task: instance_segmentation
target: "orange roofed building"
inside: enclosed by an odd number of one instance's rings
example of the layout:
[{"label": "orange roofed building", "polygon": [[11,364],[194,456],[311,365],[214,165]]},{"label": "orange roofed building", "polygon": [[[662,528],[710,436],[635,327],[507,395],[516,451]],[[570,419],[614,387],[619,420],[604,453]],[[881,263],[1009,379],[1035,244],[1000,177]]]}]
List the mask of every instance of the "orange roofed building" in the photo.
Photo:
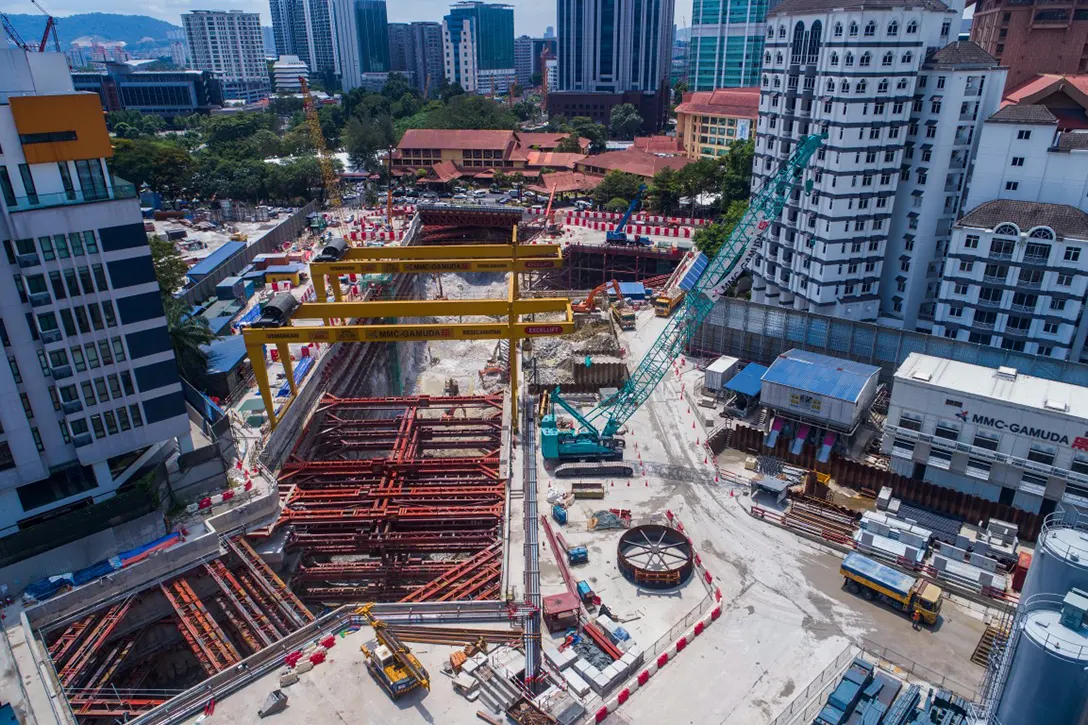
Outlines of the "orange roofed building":
[{"label": "orange roofed building", "polygon": [[[393,156],[392,162],[394,174],[402,175],[422,169],[428,171],[424,181],[447,183],[462,177],[471,177],[483,181],[493,178],[496,171],[509,174],[521,173],[528,177],[537,177],[542,169],[573,169],[586,155],[575,153],[560,153],[553,151],[566,135],[559,133],[520,133],[509,130],[473,130],[411,129],[406,131]],[[584,147],[588,147],[588,141],[584,140]]]},{"label": "orange roofed building", "polygon": [[760,88],[752,87],[685,93],[682,102],[676,109],[677,124],[676,129],[684,155],[689,159],[714,158],[724,155],[733,141],[754,139],[760,94]]}]

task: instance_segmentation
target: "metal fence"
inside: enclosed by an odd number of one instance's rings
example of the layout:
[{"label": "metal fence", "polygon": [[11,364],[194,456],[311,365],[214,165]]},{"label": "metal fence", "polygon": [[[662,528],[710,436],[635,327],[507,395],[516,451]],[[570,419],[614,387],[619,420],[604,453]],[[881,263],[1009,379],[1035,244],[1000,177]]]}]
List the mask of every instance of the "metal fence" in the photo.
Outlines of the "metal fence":
[{"label": "metal fence", "polygon": [[318,201],[312,200],[304,206],[298,209],[277,226],[270,230],[266,234],[231,257],[197,283],[178,294],[178,297],[190,305],[197,305],[213,295],[217,284],[227,277],[235,275],[252,262],[258,254],[271,253],[280,249],[283,244],[293,241],[307,225],[307,215],[316,210]]},{"label": "metal fence", "polygon": [[810,722],[822,708],[827,695],[838,682],[845,671],[860,651],[853,645],[848,645],[798,696],[768,725],[791,725]]},{"label": "metal fence", "polygon": [[712,354],[726,354],[767,364],[786,351],[799,348],[881,367],[883,382],[890,382],[895,369],[912,351],[987,367],[1011,366],[1025,374],[1084,386],[1088,385],[1088,365],[937,337],[924,333],[886,328],[873,323],[849,321],[828,316],[754,303],[741,299],[723,298],[717,303],[689,346],[691,351]]},{"label": "metal fence", "polygon": [[859,639],[859,647],[863,650],[864,658],[874,664],[890,670],[896,675],[908,681],[950,690],[968,701],[975,701],[978,695],[977,688],[968,686],[930,668],[920,664],[903,655],[871,641],[863,637]]}]

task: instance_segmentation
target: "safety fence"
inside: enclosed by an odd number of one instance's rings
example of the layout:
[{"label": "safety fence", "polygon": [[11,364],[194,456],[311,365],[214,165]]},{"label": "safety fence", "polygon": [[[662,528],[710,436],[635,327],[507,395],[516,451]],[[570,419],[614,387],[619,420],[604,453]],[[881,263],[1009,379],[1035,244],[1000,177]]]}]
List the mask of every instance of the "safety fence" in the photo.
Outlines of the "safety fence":
[{"label": "safety fence", "polygon": [[862,649],[864,659],[909,682],[927,685],[950,690],[965,699],[972,702],[977,699],[978,692],[976,687],[968,686],[896,652],[863,637],[858,639],[858,646]]},{"label": "safety fence", "polygon": [[[625,230],[636,235],[649,235],[690,239],[693,235],[693,227],[689,226],[679,227],[675,226],[642,224],[629,222]],[[563,222],[568,225],[585,227],[599,231],[615,231],[617,223],[567,216]]]},{"label": "safety fence", "polygon": [[841,653],[812,680],[809,684],[769,725],[793,725],[801,723],[809,724],[823,707],[827,694],[836,686],[842,675],[861,651],[853,645],[848,645]]},{"label": "safety fence", "polygon": [[[711,223],[711,219],[701,218],[690,218],[670,217],[659,215],[651,215],[643,213],[636,213],[631,216],[629,222],[634,223],[679,226],[706,226]],[[573,218],[602,221],[619,221],[625,214],[618,212],[586,211],[578,211],[568,210],[565,215],[569,218]]]}]

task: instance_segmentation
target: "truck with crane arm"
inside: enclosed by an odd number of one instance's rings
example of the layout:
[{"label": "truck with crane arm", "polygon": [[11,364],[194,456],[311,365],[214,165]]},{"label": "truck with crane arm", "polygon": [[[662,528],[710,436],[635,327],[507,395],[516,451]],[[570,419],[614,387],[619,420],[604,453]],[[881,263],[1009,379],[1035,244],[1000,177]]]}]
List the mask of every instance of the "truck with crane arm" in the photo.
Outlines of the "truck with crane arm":
[{"label": "truck with crane arm", "polygon": [[653,243],[649,237],[636,236],[629,237],[625,230],[629,221],[647,188],[647,184],[641,184],[635,196],[614,230],[606,232],[606,242],[610,244],[649,246]]},{"label": "truck with crane arm", "polygon": [[373,651],[364,644],[359,647],[366,660],[366,666],[371,675],[393,700],[419,687],[430,690],[429,674],[419,661],[388,627],[385,622],[374,616],[371,610],[373,604],[366,604],[357,608],[355,613],[365,618],[373,629],[377,643]]},{"label": "truck with crane arm", "polygon": [[[744,269],[755,248],[754,243],[773,219],[777,219],[794,188],[802,182],[802,175],[825,136],[810,135],[800,138],[792,154],[752,197],[747,211],[684,297],[678,309],[622,388],[585,414],[564,400],[558,388],[550,395],[552,409],[541,419],[541,452],[545,459],[562,462],[622,459],[624,442],[620,433],[627,421],[648,398],[664,377],[675,359],[697,332],[714,305]],[[569,413],[575,420],[574,428],[561,430],[557,423],[555,405]],[[811,178],[803,183],[805,194],[811,194],[812,182]]]}]

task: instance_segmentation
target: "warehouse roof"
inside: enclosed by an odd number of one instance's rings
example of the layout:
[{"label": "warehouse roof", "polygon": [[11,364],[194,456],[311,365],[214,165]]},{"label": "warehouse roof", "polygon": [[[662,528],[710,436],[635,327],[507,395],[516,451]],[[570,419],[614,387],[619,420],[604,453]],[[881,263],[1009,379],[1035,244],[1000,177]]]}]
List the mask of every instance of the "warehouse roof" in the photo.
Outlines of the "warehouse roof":
[{"label": "warehouse roof", "polygon": [[1022,374],[1013,368],[994,368],[911,352],[896,371],[895,380],[952,391],[968,396],[987,398],[1056,415],[1088,419],[1088,388]]},{"label": "warehouse roof", "polygon": [[188,277],[194,281],[198,281],[213,271],[247,246],[245,242],[236,242],[230,241],[225,243],[191,267],[187,273]]},{"label": "warehouse roof", "polygon": [[879,375],[880,368],[798,349],[793,349],[779,356],[772,364],[762,378],[763,382],[769,382],[827,397],[856,402],[869,379]]}]

